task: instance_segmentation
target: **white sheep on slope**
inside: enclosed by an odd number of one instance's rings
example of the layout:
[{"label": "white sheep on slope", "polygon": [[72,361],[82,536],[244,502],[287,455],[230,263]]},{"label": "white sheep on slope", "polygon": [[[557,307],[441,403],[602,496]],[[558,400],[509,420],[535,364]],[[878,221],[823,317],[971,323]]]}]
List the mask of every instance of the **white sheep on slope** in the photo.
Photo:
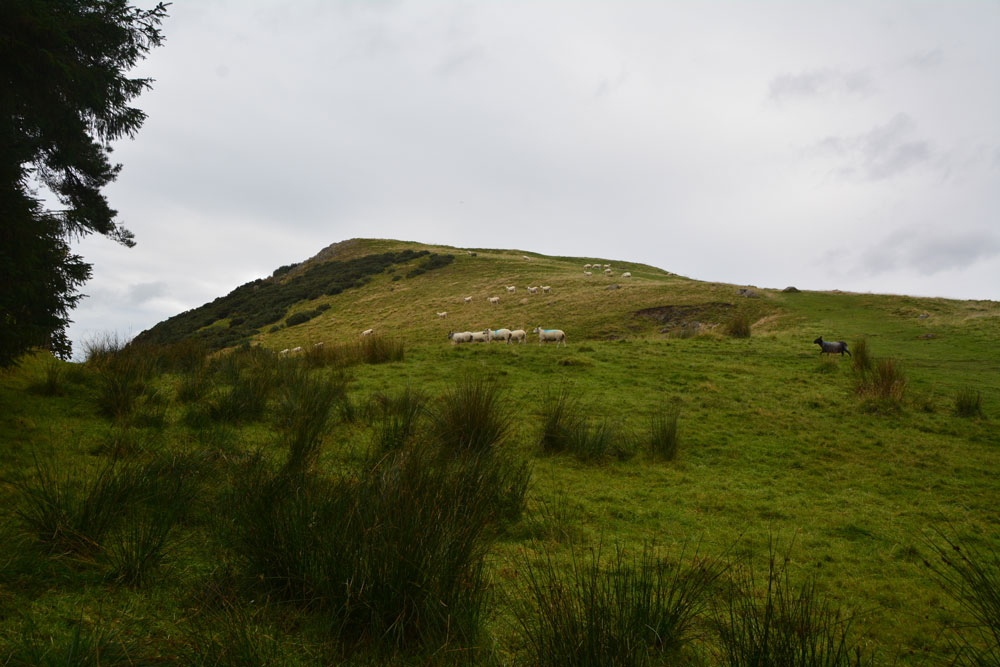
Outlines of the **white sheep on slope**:
[{"label": "white sheep on slope", "polygon": [[621,276],[623,278],[631,278],[632,276],[632,274],[631,273],[626,271],[627,272],[622,273]]},{"label": "white sheep on slope", "polygon": [[449,332],[448,337],[451,341],[453,345],[472,342],[472,333],[467,331],[465,332]]},{"label": "white sheep on slope", "polygon": [[361,332],[360,336],[364,337],[372,335],[374,332],[373,328],[369,328]]},{"label": "white sheep on slope", "polygon": [[506,328],[502,328],[496,330],[488,329],[484,331],[491,343],[493,339],[499,340],[504,340],[505,343],[509,343],[512,332]]},{"label": "white sheep on slope", "polygon": [[499,297],[495,296],[487,297],[487,301],[492,304],[495,305],[499,304]]},{"label": "white sheep on slope", "polygon": [[510,331],[510,337],[508,342],[519,342],[523,345],[526,341],[526,332],[522,329]]},{"label": "white sheep on slope", "polygon": [[566,344],[566,336],[562,330],[554,329],[543,329],[539,327],[534,328],[532,333],[537,333],[539,336],[539,344],[551,342],[556,342],[557,346],[561,343],[564,347]]},{"label": "white sheep on slope", "polygon": [[437,317],[440,318],[446,318],[449,312],[445,311],[441,311],[443,312],[436,312]]}]

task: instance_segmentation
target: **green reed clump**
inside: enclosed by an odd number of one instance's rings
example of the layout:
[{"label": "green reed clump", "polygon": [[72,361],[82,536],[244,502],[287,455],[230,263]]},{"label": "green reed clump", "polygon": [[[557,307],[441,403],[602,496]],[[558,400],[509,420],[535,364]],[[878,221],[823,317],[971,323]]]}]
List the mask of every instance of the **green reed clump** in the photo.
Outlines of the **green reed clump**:
[{"label": "green reed clump", "polygon": [[852,368],[855,372],[864,374],[871,371],[874,364],[874,360],[867,338],[863,337],[854,342],[852,349],[853,353],[851,357],[852,364]]},{"label": "green reed clump", "polygon": [[735,666],[777,665],[831,667],[835,666],[873,664],[873,656],[865,656],[851,638],[852,617],[843,613],[820,594],[812,579],[798,586],[791,584],[787,568],[788,558],[778,557],[772,546],[765,580],[759,583],[753,567],[749,565],[734,568],[734,574],[725,588],[717,605],[715,619],[719,637],[718,664]]},{"label": "green reed clump", "polygon": [[502,390],[496,380],[466,376],[449,388],[440,399],[436,408],[430,414],[431,432],[443,448],[453,451],[482,451],[501,445],[510,432],[513,417]]},{"label": "green reed clump", "polygon": [[374,364],[403,361],[405,357],[404,343],[400,340],[377,335],[370,335],[360,339],[358,346],[358,354],[361,361],[368,364]]},{"label": "green reed clump", "polygon": [[[1000,551],[995,547],[977,547],[970,541],[964,541],[953,535],[948,535],[938,529],[937,534],[939,539],[931,544],[936,556],[933,562],[923,561],[931,570],[933,577],[948,596],[957,602],[965,616],[959,627],[955,629],[950,638],[956,649],[956,664],[979,666],[1000,664]],[[997,536],[991,537],[996,544]]]},{"label": "green reed clump", "polygon": [[71,629],[66,633],[52,635],[39,631],[29,619],[28,630],[21,633],[16,641],[10,646],[4,660],[4,665],[31,667],[86,667],[105,665],[111,667],[143,664],[142,652],[143,648],[138,642],[128,639],[109,625],[99,621],[93,624],[84,621],[82,617],[71,622]]},{"label": "green reed clump", "polygon": [[115,336],[108,336],[100,340],[91,341],[85,345],[88,365],[95,367],[98,378],[98,406],[102,414],[108,417],[123,420],[131,416],[140,398],[146,390],[148,381],[155,369],[149,346],[129,343]]},{"label": "green reed clump", "polygon": [[276,423],[281,439],[288,445],[289,453],[286,465],[289,470],[301,472],[311,469],[318,459],[323,437],[326,432],[332,407],[346,395],[347,378],[343,375],[315,375],[303,370],[291,376],[283,386],[276,409]]},{"label": "green reed clump", "polygon": [[749,316],[744,313],[737,313],[725,324],[725,330],[728,335],[735,338],[749,338],[751,335],[751,325]]},{"label": "green reed clump", "polygon": [[647,449],[651,458],[667,461],[674,460],[677,456],[679,444],[678,433],[678,426],[679,412],[675,410],[667,410],[654,415],[650,420],[647,433]]},{"label": "green reed clump", "polygon": [[897,360],[890,358],[875,360],[871,368],[867,371],[858,373],[855,388],[856,393],[865,401],[866,409],[874,411],[898,410],[901,406],[906,390],[907,382],[901,363]]},{"label": "green reed clump", "polygon": [[183,664],[208,667],[274,667],[285,664],[295,664],[285,653],[285,647],[275,638],[283,634],[276,628],[270,627],[265,620],[266,605],[255,605],[251,603],[234,602],[225,604],[217,613],[197,615],[191,618],[187,644],[183,652]]},{"label": "green reed clump", "polygon": [[599,548],[582,557],[574,549],[569,570],[558,567],[548,554],[542,564],[525,563],[527,597],[513,602],[514,616],[531,664],[597,666],[671,664],[679,659],[680,650],[695,637],[695,622],[707,605],[712,586],[725,570],[721,562],[695,557],[686,564],[683,554],[677,562],[671,562],[657,556],[651,547],[645,546],[638,556],[630,555],[620,545],[609,559],[604,559]]},{"label": "green reed clump", "polygon": [[429,397],[425,394],[408,386],[395,394],[377,393],[370,398],[366,411],[371,419],[375,419],[375,430],[373,438],[373,455],[379,455],[402,448],[417,434],[421,419],[425,412]]},{"label": "green reed clump", "polygon": [[570,449],[573,436],[584,424],[585,419],[579,399],[564,388],[557,393],[550,393],[543,399],[542,410],[542,422],[538,438],[539,448],[546,454],[554,454],[566,452]]},{"label": "green reed clump", "polygon": [[965,387],[956,392],[954,404],[954,412],[957,416],[964,417],[980,417],[983,415],[982,408],[982,396],[980,391],[970,387]]},{"label": "green reed clump", "polygon": [[41,378],[33,381],[28,385],[28,391],[35,394],[43,396],[60,396],[65,394],[67,389],[67,375],[66,368],[67,364],[53,357],[50,357],[44,361],[42,376]]}]

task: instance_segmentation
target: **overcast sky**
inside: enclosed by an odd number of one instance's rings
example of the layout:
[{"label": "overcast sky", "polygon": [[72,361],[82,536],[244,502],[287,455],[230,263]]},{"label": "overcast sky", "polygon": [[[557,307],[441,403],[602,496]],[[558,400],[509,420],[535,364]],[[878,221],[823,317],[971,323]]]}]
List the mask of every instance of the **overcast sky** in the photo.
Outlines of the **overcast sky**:
[{"label": "overcast sky", "polygon": [[113,157],[125,166],[107,196],[139,243],[129,250],[98,235],[77,244],[95,270],[69,332],[76,343],[105,330],[129,336],[346,238],[375,237],[645,262],[695,279],[759,285],[1000,300],[1000,2],[846,1],[791,2],[345,1],[177,0],[162,28],[167,39],[135,72],[157,80],[136,102],[150,116],[135,140],[118,143]]}]

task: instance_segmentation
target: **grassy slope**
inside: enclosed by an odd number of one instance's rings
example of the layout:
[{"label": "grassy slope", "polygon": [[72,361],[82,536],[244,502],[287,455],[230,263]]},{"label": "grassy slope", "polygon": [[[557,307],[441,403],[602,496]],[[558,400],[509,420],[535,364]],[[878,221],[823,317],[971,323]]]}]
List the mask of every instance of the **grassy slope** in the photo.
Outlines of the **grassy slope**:
[{"label": "grassy slope", "polygon": [[[549,258],[525,252],[476,249],[476,258],[454,249],[388,241],[353,241],[327,250],[338,257],[411,248],[456,254],[455,264],[422,276],[394,281],[384,274],[359,290],[301,306],[331,303],[331,309],[308,323],[259,338],[273,349],[349,339],[366,327],[406,336],[407,361],[353,369],[352,393],[360,402],[372,392],[411,384],[436,395],[463,373],[502,376],[517,418],[515,445],[533,454],[540,400],[551,387],[570,387],[590,405],[590,413],[641,431],[648,417],[669,404],[680,408],[681,457],[676,463],[653,463],[641,456],[626,462],[588,465],[567,457],[537,457],[531,504],[538,512],[514,529],[495,551],[496,580],[505,590],[518,591],[518,558],[547,548],[564,558],[569,548],[568,534],[591,543],[621,541],[635,546],[652,539],[670,552],[699,539],[706,553],[749,552],[761,557],[771,534],[789,544],[795,576],[815,575],[822,590],[866,615],[858,625],[885,659],[917,660],[946,653],[941,623],[956,617],[953,607],[930,580],[923,560],[928,526],[949,524],[971,541],[996,540],[1000,434],[994,423],[1000,413],[1000,304],[839,293],[782,293],[761,289],[761,299],[741,299],[733,286],[694,282],[648,266],[611,261],[616,278],[584,277],[582,264],[599,258]],[[23,392],[30,379],[43,373],[40,361],[0,378],[0,437],[6,443],[0,461],[0,502],[12,501],[11,481],[30,467],[32,451],[48,452],[86,466],[93,457],[86,453],[110,428],[93,413],[91,390],[83,383],[64,397],[42,397]],[[900,358],[910,381],[908,397],[899,413],[866,414],[853,394],[849,359],[820,360],[814,337],[854,341],[866,335],[876,355]],[[677,340],[658,333],[661,323],[631,317],[641,307],[730,301],[756,323],[749,341],[712,335]],[[445,337],[449,330],[532,326],[564,328],[569,347],[449,346]],[[182,615],[173,593],[186,587],[184,578],[209,567],[195,549],[188,562],[178,556],[171,585],[131,602],[134,614],[171,636],[170,621],[151,621],[159,613]],[[73,591],[0,589],[13,603],[66,615],[78,607],[95,610],[100,582],[74,583]],[[365,426],[343,424],[330,436],[323,463],[334,467],[368,441]],[[966,385],[982,390],[985,419],[959,419],[950,412],[955,391]],[[165,440],[184,441],[178,409],[171,408]],[[268,442],[265,426],[244,428],[245,442]],[[498,620],[493,630],[501,647],[508,645],[507,626]],[[528,285],[551,284],[552,296],[526,294]],[[118,590],[106,604],[123,605],[130,596]],[[502,290],[507,283],[519,286],[513,299]],[[9,637],[14,616],[1,620]],[[485,302],[493,294],[502,298],[499,307]],[[616,277],[631,270],[632,280]]]}]

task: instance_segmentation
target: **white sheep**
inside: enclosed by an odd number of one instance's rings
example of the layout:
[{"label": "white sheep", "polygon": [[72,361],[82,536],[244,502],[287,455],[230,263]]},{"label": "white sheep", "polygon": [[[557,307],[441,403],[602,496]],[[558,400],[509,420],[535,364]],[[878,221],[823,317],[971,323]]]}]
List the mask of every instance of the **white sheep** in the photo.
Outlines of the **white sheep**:
[{"label": "white sheep", "polygon": [[451,341],[453,345],[472,342],[472,332],[465,331],[467,332],[449,332],[448,337]]},{"label": "white sheep", "polygon": [[522,258],[527,261],[531,261],[531,257],[522,255]]},{"label": "white sheep", "polygon": [[510,337],[508,342],[519,342],[523,345],[526,341],[526,332],[522,329],[510,331]]},{"label": "white sheep", "polygon": [[516,290],[516,286],[505,286],[506,291],[509,293],[514,293]]},{"label": "white sheep", "polygon": [[538,293],[539,289],[538,287],[532,287],[531,286],[527,287],[528,294],[533,294]]},{"label": "white sheep", "polygon": [[374,332],[373,328],[369,328],[361,332],[360,336],[364,337],[372,335]]},{"label": "white sheep", "polygon": [[489,337],[485,331],[480,332],[470,332],[470,342],[479,343],[485,343],[489,342]]},{"label": "white sheep", "polygon": [[280,357],[285,357],[289,354],[290,350],[288,348],[286,348],[282,350],[278,353],[279,358]]},{"label": "white sheep", "polygon": [[437,317],[440,318],[446,318],[449,312],[445,311],[441,311],[443,312],[436,312]]},{"label": "white sheep", "polygon": [[593,275],[591,271],[584,271],[584,275],[589,277]]},{"label": "white sheep", "polygon": [[470,303],[473,301],[473,297],[471,296],[467,296],[463,298],[464,303]]},{"label": "white sheep", "polygon": [[490,342],[495,339],[502,340],[509,344],[512,332],[508,328],[496,329],[498,330],[487,329],[485,332]]},{"label": "white sheep", "polygon": [[611,265],[609,264],[604,264],[603,267],[605,269],[610,269]]},{"label": "white sheep", "polygon": [[298,354],[302,354],[304,351],[302,347],[301,346],[297,346],[297,347],[291,349],[289,353],[289,355],[293,356]]},{"label": "white sheep", "polygon": [[556,342],[557,346],[561,343],[564,347],[566,344],[566,336],[562,330],[554,329],[546,330],[548,329],[534,328],[532,333],[537,333],[539,336],[539,346],[544,342]]},{"label": "white sheep", "polygon": [[627,271],[621,274],[622,279],[623,278],[631,278],[632,276],[630,272]]},{"label": "white sheep", "polygon": [[551,290],[551,286],[541,286],[541,289],[543,293],[549,293]]},{"label": "white sheep", "polygon": [[612,270],[609,268],[605,269],[604,269],[603,273],[607,275],[611,275],[612,274]]},{"label": "white sheep", "polygon": [[499,303],[499,297],[495,296],[487,297],[487,301],[492,304],[495,305]]},{"label": "white sheep", "polygon": [[584,270],[588,270],[592,268],[592,264],[588,263],[584,265]]},{"label": "white sheep", "polygon": [[322,342],[318,342],[313,345],[314,350],[315,349],[322,349],[326,343]]}]

